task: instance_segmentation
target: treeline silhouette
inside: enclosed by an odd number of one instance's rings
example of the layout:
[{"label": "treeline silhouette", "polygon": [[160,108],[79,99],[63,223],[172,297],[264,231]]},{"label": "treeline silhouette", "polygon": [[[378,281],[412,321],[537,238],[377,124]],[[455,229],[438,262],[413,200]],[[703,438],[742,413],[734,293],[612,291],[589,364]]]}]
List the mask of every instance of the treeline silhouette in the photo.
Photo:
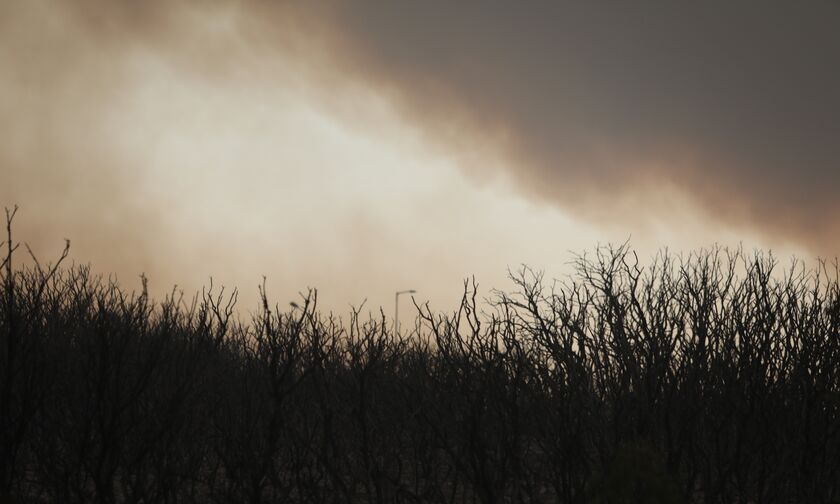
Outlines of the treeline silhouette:
[{"label": "treeline silhouette", "polygon": [[547,286],[541,275],[525,268],[513,274],[517,292],[492,292],[490,300],[478,300],[474,283],[467,283],[459,309],[444,314],[416,304],[416,326],[406,334],[395,334],[385,315],[363,317],[356,309],[344,320],[318,310],[316,293],[310,290],[298,307],[272,308],[262,289],[262,307],[246,322],[234,313],[235,296],[210,288],[188,303],[174,293],[158,303],[92,275],[88,267],[16,261],[8,212],[0,319],[0,496],[14,502],[167,503],[171,502],[432,503],[560,502],[565,503],[789,503],[826,503],[840,500],[840,309],[837,267],[822,263],[811,271],[797,264],[781,272],[772,256],[715,249],[678,258],[663,252],[644,268],[627,247],[601,248],[575,261],[575,275]]}]

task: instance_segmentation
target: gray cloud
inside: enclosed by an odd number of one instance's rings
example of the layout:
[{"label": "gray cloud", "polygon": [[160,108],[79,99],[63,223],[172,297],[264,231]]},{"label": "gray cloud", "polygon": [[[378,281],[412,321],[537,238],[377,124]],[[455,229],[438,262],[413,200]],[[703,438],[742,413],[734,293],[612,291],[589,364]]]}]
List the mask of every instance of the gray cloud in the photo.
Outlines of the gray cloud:
[{"label": "gray cloud", "polygon": [[608,202],[628,193],[640,193],[652,204],[658,190],[669,186],[685,192],[713,216],[723,221],[802,242],[823,253],[836,254],[840,235],[840,140],[840,4],[833,2],[578,2],[429,2],[335,2],[328,14],[314,13],[326,22],[345,69],[391,93],[406,113],[438,132],[466,132],[463,149],[495,132],[501,150],[511,159],[513,177],[531,194],[599,218],[615,218]]},{"label": "gray cloud", "polygon": [[[115,134],[122,126],[118,110],[141,70],[131,67],[132,56],[143,54],[203,79],[225,82],[258,78],[241,70],[257,66],[246,58],[250,53],[249,25],[260,18],[242,4],[224,1],[175,1],[151,0],[147,2],[86,0],[62,2],[35,0],[24,2],[0,0],[0,206],[21,205],[18,222],[22,237],[45,255],[61,242],[55,238],[67,236],[73,240],[74,257],[93,261],[102,272],[130,272],[131,277],[144,271],[154,278],[175,278],[178,266],[162,249],[174,242],[165,203],[150,200],[145,188],[148,158],[140,157],[134,149],[115,145]],[[271,35],[262,46],[285,50],[285,37],[265,31],[258,36]]]},{"label": "gray cloud", "polygon": [[[318,81],[327,101],[329,87],[359,83],[376,87],[435,141],[461,155],[475,151],[509,160],[510,173],[525,194],[598,219],[631,220],[656,207],[656,193],[674,187],[689,194],[716,219],[804,243],[822,253],[835,254],[840,246],[840,206],[835,195],[840,184],[840,6],[835,2],[701,2],[690,4],[622,2],[442,2],[263,2],[243,0],[122,1],[82,0],[71,2],[0,0],[0,203],[22,203],[22,218],[34,223],[34,245],[72,229],[74,241],[88,243],[88,249],[74,249],[81,258],[95,257],[105,271],[133,268],[163,277],[169,267],[155,248],[170,238],[165,209],[149,203],[137,186],[145,167],[97,138],[109,134],[101,115],[136,75],[126,69],[127,54],[144,50],[199,78],[248,81],[276,78],[270,67],[273,59],[293,58]],[[644,202],[633,215],[617,215],[612,202],[629,196]],[[485,175],[480,155],[465,166],[479,179]]]}]

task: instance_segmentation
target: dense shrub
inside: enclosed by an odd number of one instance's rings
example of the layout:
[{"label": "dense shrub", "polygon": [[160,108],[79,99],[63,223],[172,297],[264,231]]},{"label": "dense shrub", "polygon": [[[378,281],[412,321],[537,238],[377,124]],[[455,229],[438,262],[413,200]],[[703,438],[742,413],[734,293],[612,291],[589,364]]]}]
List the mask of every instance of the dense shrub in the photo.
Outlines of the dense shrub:
[{"label": "dense shrub", "polygon": [[158,303],[91,275],[86,267],[16,266],[9,214],[0,305],[0,494],[7,499],[58,502],[381,502],[704,502],[836,502],[840,497],[840,310],[837,267],[823,263],[811,271],[798,264],[781,271],[771,256],[716,249],[678,258],[663,253],[644,268],[627,248],[600,249],[577,260],[574,276],[546,287],[540,274],[524,269],[512,275],[519,290],[478,300],[475,283],[467,283],[461,305],[453,313],[437,313],[418,305],[415,329],[408,335],[395,334],[384,316],[363,318],[357,310],[342,319],[320,312],[314,290],[297,306],[285,311],[264,302],[252,320],[243,321],[234,313],[235,296],[210,288],[189,302],[173,294]]}]

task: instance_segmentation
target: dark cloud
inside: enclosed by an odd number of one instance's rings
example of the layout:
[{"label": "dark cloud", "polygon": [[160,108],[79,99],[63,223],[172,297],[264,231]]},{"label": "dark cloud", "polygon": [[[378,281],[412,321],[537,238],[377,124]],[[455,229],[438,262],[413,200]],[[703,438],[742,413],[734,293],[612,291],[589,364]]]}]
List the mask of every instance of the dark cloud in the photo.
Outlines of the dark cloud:
[{"label": "dark cloud", "polygon": [[[0,164],[0,201],[27,204],[30,218],[49,224],[50,234],[71,218],[89,224],[91,237],[100,229],[102,243],[124,243],[125,253],[145,257],[149,244],[126,227],[161,230],[160,211],[137,199],[135,178],[144,168],[98,142],[101,113],[132,76],[124,67],[127,54],[141,49],[206,79],[268,79],[272,59],[294,57],[321,79],[321,87],[359,82],[375,86],[434,139],[460,153],[478,151],[509,160],[510,173],[527,194],[595,218],[623,220],[657,211],[656,192],[675,188],[688,194],[717,219],[805,243],[822,253],[836,254],[840,245],[840,140],[840,5],[836,2],[500,2],[271,2],[240,0],[127,1],[82,0],[71,2],[0,0]],[[639,202],[634,215],[617,215],[611,202],[628,198]],[[466,168],[480,179],[484,174],[479,155]]]},{"label": "dark cloud", "polygon": [[501,2],[431,2],[336,2],[327,14],[319,11],[345,68],[395,96],[403,110],[435,131],[470,137],[460,147],[488,148],[479,141],[491,131],[515,167],[512,172],[525,190],[563,206],[600,217],[611,217],[609,201],[629,192],[645,193],[651,204],[661,187],[677,187],[722,221],[759,228],[765,234],[779,233],[826,253],[836,253],[840,240],[840,61],[840,5],[835,2]]}]

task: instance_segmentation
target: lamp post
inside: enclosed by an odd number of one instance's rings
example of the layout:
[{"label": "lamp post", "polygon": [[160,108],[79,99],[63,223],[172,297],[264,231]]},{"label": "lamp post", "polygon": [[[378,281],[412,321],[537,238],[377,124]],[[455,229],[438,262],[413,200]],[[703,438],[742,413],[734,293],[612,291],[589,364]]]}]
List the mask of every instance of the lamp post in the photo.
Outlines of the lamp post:
[{"label": "lamp post", "polygon": [[398,317],[399,299],[400,294],[412,294],[416,293],[416,290],[410,289],[411,290],[397,291],[395,294],[395,316],[394,318],[395,322],[394,326],[395,330],[395,334],[399,335],[399,321]]}]

